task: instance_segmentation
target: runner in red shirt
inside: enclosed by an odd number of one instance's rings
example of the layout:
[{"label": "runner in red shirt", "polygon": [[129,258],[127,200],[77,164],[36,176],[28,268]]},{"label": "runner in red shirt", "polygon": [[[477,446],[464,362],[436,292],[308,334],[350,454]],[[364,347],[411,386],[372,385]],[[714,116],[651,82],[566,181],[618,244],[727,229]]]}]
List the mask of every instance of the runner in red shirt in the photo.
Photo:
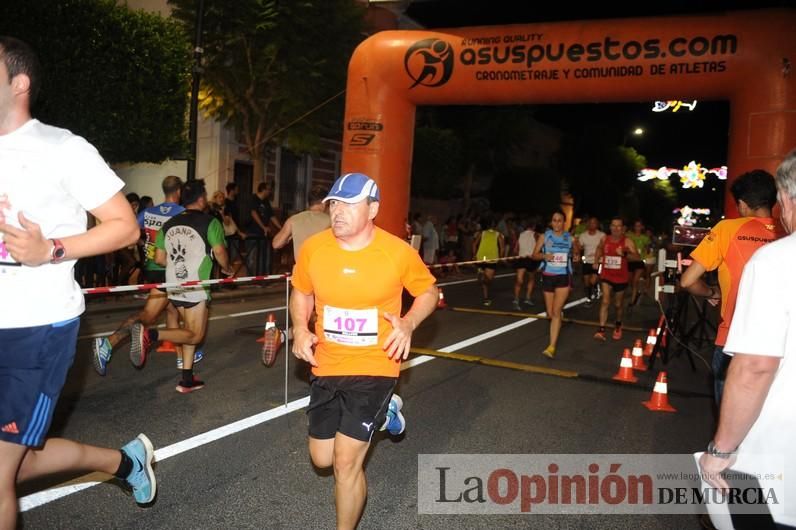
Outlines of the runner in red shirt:
[{"label": "runner in red shirt", "polygon": [[599,274],[602,291],[602,300],[600,310],[600,327],[593,337],[598,340],[606,341],[605,328],[612,296],[615,292],[615,302],[616,314],[615,327],[611,337],[615,340],[620,340],[622,336],[622,320],[624,305],[624,294],[629,282],[628,257],[638,258],[638,253],[633,241],[624,235],[624,221],[618,217],[613,217],[610,224],[610,235],[604,238],[599,245],[595,253],[595,263],[600,264],[601,269]]}]

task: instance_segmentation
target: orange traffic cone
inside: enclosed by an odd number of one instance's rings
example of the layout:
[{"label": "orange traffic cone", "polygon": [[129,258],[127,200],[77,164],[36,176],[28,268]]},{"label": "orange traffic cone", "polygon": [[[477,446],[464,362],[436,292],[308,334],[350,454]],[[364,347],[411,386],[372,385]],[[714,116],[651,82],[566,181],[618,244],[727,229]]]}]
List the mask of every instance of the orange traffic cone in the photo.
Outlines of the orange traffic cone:
[{"label": "orange traffic cone", "polygon": [[[661,347],[666,347],[667,343],[666,332],[667,327],[666,324],[667,324],[665,315],[661,315],[656,329],[657,340],[660,341]],[[660,352],[657,354],[660,355]]]},{"label": "orange traffic cone", "polygon": [[633,370],[646,371],[648,367],[644,364],[643,357],[642,341],[639,339],[634,340],[634,345],[632,349],[632,366]]},{"label": "orange traffic cone", "polygon": [[439,289],[439,296],[438,300],[437,309],[447,309],[448,307],[447,303],[445,302],[444,295],[442,289]]},{"label": "orange traffic cone", "polygon": [[160,343],[156,351],[158,353],[176,353],[176,349],[175,344],[170,341],[164,340],[159,342]]},{"label": "orange traffic cone", "polygon": [[650,328],[644,349],[643,355],[647,357],[651,356],[655,346],[657,342],[657,334],[655,328]]},{"label": "orange traffic cone", "polygon": [[668,401],[667,382],[666,372],[662,371],[658,375],[650,400],[641,403],[650,410],[655,411],[676,412],[676,409],[670,405]]},{"label": "orange traffic cone", "polygon": [[634,383],[639,380],[634,375],[632,366],[631,353],[630,349],[625,348],[620,363],[618,372],[611,378],[614,380],[623,382]]},{"label": "orange traffic cone", "polygon": [[275,317],[273,313],[269,313],[267,317],[266,322],[264,328],[264,333],[261,337],[256,340],[257,343],[265,343],[265,331],[271,328],[276,326],[276,321]]}]

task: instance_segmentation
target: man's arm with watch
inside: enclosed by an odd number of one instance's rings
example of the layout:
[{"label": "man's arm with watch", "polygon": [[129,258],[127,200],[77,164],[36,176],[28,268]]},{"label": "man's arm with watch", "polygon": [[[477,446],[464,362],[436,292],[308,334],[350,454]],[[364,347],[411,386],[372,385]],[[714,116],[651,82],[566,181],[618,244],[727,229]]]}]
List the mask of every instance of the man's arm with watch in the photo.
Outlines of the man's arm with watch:
[{"label": "man's arm with watch", "polygon": [[728,489],[729,485],[719,473],[732,466],[735,460],[735,452],[758,417],[782,358],[770,356],[735,354],[729,366],[721,405],[719,425],[713,439],[708,446],[708,450],[700,457],[700,466],[705,481],[717,488]]},{"label": "man's arm with watch", "polygon": [[694,260],[683,273],[680,280],[680,286],[685,289],[690,293],[696,296],[707,297],[710,304],[716,306],[721,299],[721,292],[719,288],[708,286],[704,280],[703,275],[706,271],[705,267],[695,260]]},{"label": "man's arm with watch", "polygon": [[20,229],[5,223],[0,224],[0,229],[7,248],[17,262],[30,266],[37,266],[47,263],[56,263],[69,259],[77,259],[88,256],[103,254],[134,244],[139,238],[139,228],[134,214],[127,200],[121,193],[117,192],[107,201],[90,212],[101,222],[85,233],[57,239],[44,238],[39,225],[26,218],[23,213],[19,214]]}]

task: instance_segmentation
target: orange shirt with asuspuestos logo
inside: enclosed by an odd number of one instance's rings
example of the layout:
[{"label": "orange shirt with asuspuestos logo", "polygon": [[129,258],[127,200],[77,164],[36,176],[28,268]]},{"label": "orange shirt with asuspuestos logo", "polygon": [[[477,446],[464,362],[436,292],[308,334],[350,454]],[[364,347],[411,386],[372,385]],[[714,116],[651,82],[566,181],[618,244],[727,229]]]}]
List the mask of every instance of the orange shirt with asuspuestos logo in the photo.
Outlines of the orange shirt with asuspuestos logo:
[{"label": "orange shirt with asuspuestos logo", "polygon": [[311,370],[316,376],[360,375],[398,377],[401,363],[388,358],[383,346],[393,327],[383,316],[385,312],[400,316],[402,291],[405,287],[412,296],[418,296],[434,285],[435,279],[414,249],[402,240],[376,226],[373,241],[363,249],[352,251],[341,248],[330,228],[308,238],[302,246],[292,276],[292,287],[307,295],[314,294],[317,317],[315,333],[319,340],[315,350],[315,359],[319,365]]},{"label": "orange shirt with asuspuestos logo", "polygon": [[721,321],[717,330],[716,345],[721,346],[725,344],[734,312],[740,279],[745,265],[757,249],[783,235],[776,228],[775,221],[771,218],[744,217],[720,221],[691,253],[691,258],[695,260],[708,271],[718,270],[719,285],[721,292]]}]

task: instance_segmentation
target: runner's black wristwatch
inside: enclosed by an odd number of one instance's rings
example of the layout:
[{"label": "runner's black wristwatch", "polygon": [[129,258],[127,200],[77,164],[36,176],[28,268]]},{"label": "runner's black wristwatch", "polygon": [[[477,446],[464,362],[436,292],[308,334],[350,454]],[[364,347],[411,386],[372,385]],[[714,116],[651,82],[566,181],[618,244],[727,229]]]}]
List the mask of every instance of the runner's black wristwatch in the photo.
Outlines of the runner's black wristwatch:
[{"label": "runner's black wristwatch", "polygon": [[712,439],[708,445],[706,452],[710,455],[719,458],[724,459],[728,459],[736,453],[737,449],[729,452],[722,452],[717,449],[714,441]]},{"label": "runner's black wristwatch", "polygon": [[65,249],[63,245],[60,240],[56,239],[52,239],[51,241],[53,245],[51,252],[50,261],[51,264],[55,264],[59,263],[63,261],[65,257]]}]

